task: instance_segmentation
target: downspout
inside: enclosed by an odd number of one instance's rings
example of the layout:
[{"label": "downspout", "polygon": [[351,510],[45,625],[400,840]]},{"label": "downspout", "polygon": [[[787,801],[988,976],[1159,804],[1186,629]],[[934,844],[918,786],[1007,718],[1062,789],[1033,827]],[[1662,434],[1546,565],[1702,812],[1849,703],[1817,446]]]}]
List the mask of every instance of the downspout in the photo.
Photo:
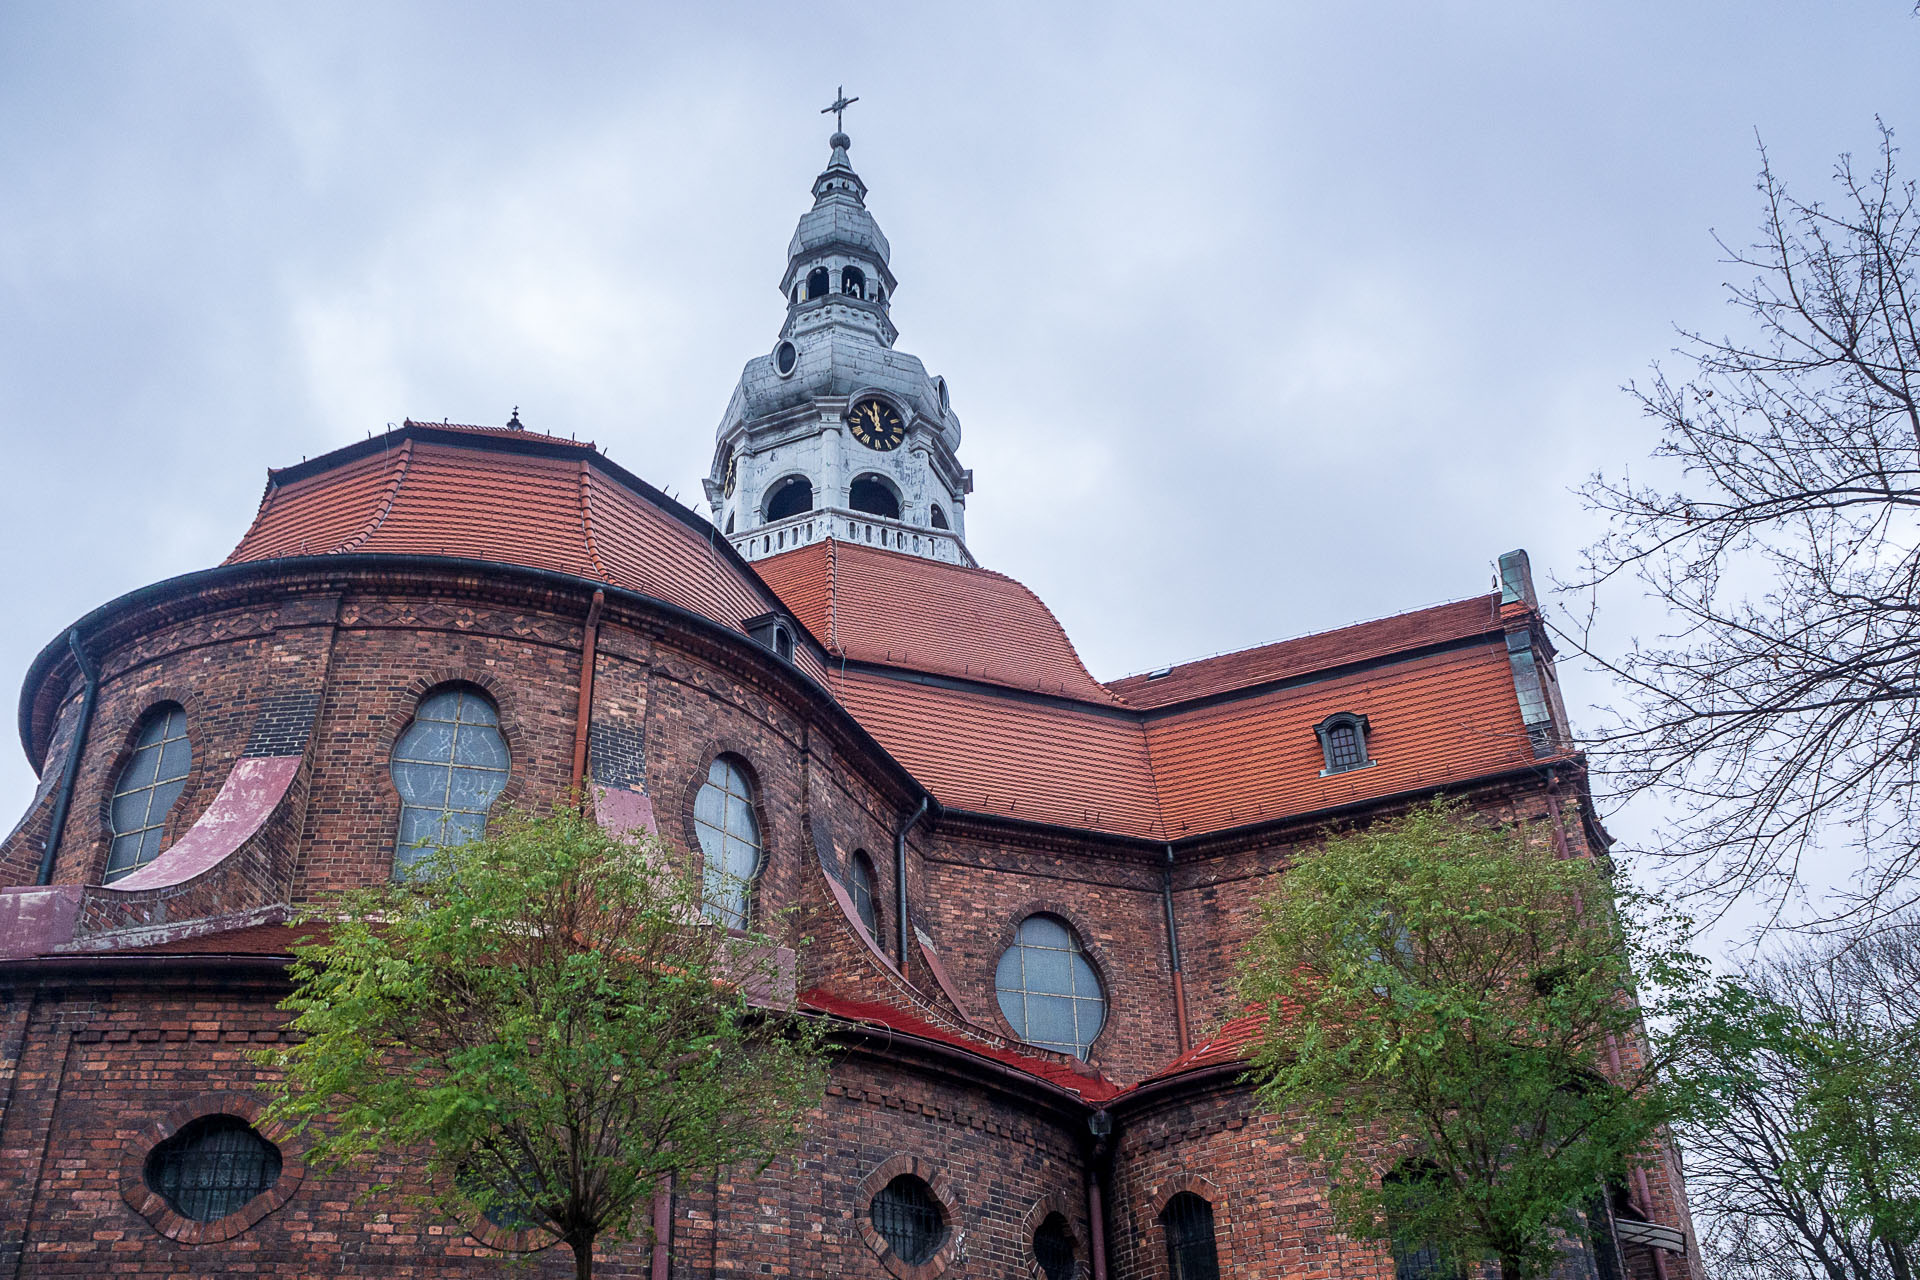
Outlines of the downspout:
[{"label": "downspout", "polygon": [[1166,861],[1163,868],[1162,887],[1178,1047],[1180,1053],[1185,1054],[1190,1048],[1189,1022],[1172,887],[1172,870],[1175,856],[1173,846],[1169,843],[1166,847]]},{"label": "downspout", "polygon": [[83,696],[74,738],[64,763],[63,776],[42,854],[36,884],[46,885],[51,883],[55,860],[76,783],[79,763],[86,741],[97,696],[99,671],[89,660],[81,646],[77,628],[69,631],[69,647],[84,681]]},{"label": "downspout", "polygon": [[[1549,778],[1546,798],[1556,854],[1561,861],[1573,856],[1566,839],[1562,814],[1556,791],[1559,781],[1558,773],[1552,773]],[[1644,1168],[1636,1167],[1634,1171],[1641,1208],[1649,1220],[1654,1220],[1654,1203]],[[1618,1038],[1609,1032],[1607,1039],[1609,1061],[1616,1079],[1624,1072]],[[1658,1280],[1670,1280],[1663,1249],[1649,1248]]]},{"label": "downspout", "polygon": [[898,966],[903,977],[907,975],[911,928],[908,913],[907,869],[906,843],[909,832],[924,818],[930,806],[931,795],[923,795],[920,805],[896,831],[894,868],[896,880],[898,953]]},{"label": "downspout", "polygon": [[1094,1140],[1086,1171],[1086,1190],[1090,1243],[1089,1250],[1092,1267],[1092,1280],[1107,1280],[1108,1266],[1105,1226],[1105,1210],[1101,1181],[1112,1152],[1113,1117],[1109,1111],[1099,1110],[1089,1117],[1088,1126]]},{"label": "downspout", "polygon": [[584,808],[587,802],[584,784],[589,741],[591,710],[597,654],[597,633],[605,602],[604,590],[595,589],[585,621],[581,653],[582,661],[571,777],[571,789],[577,803]]},{"label": "downspout", "polygon": [[653,1240],[648,1280],[669,1280],[670,1243],[672,1222],[671,1207],[672,1198],[671,1175],[664,1177],[654,1196],[652,1206],[652,1222]]}]

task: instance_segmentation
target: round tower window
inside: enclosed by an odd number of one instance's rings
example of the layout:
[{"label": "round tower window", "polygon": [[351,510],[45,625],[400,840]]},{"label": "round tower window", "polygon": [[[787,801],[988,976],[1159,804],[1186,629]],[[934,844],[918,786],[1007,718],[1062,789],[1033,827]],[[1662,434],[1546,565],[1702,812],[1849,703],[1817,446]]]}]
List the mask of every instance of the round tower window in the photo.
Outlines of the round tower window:
[{"label": "round tower window", "polygon": [[908,1264],[918,1265],[931,1259],[945,1241],[947,1232],[944,1209],[928,1184],[912,1174],[901,1174],[890,1181],[873,1199],[870,1210],[874,1226],[896,1256]]},{"label": "round tower window", "polygon": [[1106,996],[1080,942],[1063,919],[1039,913],[1024,920],[999,963],[996,980],[1000,1009],[1017,1035],[1029,1043],[1084,1058],[1103,1025],[1107,1007]]},{"label": "round tower window", "polygon": [[774,352],[774,361],[777,373],[783,377],[791,376],[797,367],[797,349],[791,341],[783,340],[776,345]]}]

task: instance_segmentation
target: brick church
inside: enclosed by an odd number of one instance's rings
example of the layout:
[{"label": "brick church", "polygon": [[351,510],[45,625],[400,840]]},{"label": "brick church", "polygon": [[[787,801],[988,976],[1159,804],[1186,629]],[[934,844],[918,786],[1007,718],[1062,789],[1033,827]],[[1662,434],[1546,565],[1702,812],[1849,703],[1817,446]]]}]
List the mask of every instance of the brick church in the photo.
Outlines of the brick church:
[{"label": "brick church", "polygon": [[[0,1068],[0,1276],[500,1276],[516,1254],[538,1275],[572,1274],[568,1252],[489,1222],[444,1223],[303,1164],[299,1141],[265,1123],[251,1051],[282,1037],[292,916],[317,894],[395,876],[425,843],[470,839],[495,806],[587,790],[602,823],[656,832],[703,862],[719,927],[795,911],[805,936],[791,999],[831,1027],[841,1050],[797,1161],[677,1182],[653,1207],[658,1240],[607,1252],[603,1274],[671,1280],[713,1276],[1422,1279],[1440,1274],[1429,1256],[1350,1241],[1332,1230],[1322,1173],[1299,1156],[1295,1128],[1253,1104],[1243,1057],[1260,1030],[1231,997],[1236,954],[1255,926],[1252,904],[1329,825],[1403,810],[1443,790],[1499,817],[1545,820],[1586,797],[1524,553],[1502,556],[1498,590],[1440,606],[1103,683],[1091,675],[1045,603],[968,552],[961,426],[947,382],[896,345],[890,253],[838,131],[786,254],[778,339],[746,365],[717,431],[704,512],[691,511],[589,445],[521,428],[414,422],[269,475],[256,517],[224,562],[105,602],[47,643],[24,676],[18,730],[41,783],[0,855]],[[1616,1190],[1566,1264],[1571,1280],[1700,1278],[1674,1156]],[[1565,857],[1605,848],[1590,819],[1566,835]]]}]

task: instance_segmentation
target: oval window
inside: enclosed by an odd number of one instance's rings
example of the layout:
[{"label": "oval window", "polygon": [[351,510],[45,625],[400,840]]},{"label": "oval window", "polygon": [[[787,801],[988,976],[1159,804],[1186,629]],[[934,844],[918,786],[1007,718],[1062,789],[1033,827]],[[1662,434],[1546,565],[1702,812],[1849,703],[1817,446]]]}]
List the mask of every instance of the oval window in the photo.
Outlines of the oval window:
[{"label": "oval window", "polygon": [[1042,914],[1029,917],[1018,928],[1014,942],[1000,959],[995,979],[1001,1011],[1016,1034],[1026,1042],[1083,1058],[1104,1024],[1107,1004],[1102,986],[1077,937],[1062,919]]},{"label": "oval window", "polygon": [[199,1222],[213,1222],[243,1208],[250,1200],[272,1188],[282,1175],[281,1150],[238,1116],[219,1114],[194,1119],[152,1150],[146,1160],[142,1174],[147,1185],[179,1215]]},{"label": "oval window", "polygon": [[797,349],[794,343],[784,340],[777,344],[774,353],[774,361],[777,372],[783,377],[790,376],[797,366]]},{"label": "oval window", "polygon": [[888,1183],[875,1197],[870,1208],[873,1225],[895,1255],[910,1265],[919,1265],[931,1259],[945,1241],[947,1230],[944,1209],[928,1184],[912,1174],[901,1174]]}]

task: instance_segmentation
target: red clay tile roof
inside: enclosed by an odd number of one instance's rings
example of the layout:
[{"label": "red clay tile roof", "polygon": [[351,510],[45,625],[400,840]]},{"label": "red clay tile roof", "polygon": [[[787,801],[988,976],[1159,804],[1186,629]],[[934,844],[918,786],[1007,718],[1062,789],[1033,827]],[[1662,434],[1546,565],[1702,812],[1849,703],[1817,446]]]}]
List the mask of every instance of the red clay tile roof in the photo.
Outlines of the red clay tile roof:
[{"label": "red clay tile roof", "polygon": [[1112,705],[1114,697],[1089,674],[1056,617],[1032,591],[1007,576],[982,569],[944,563],[832,539],[757,562],[755,568],[798,619],[832,652],[852,659]]},{"label": "red clay tile roof", "polygon": [[990,692],[932,687],[875,673],[829,671],[830,685],[846,710],[947,807],[1147,838],[1164,837],[1142,726],[1134,717],[998,696]]},{"label": "red clay tile roof", "polygon": [[[730,627],[766,612],[778,601],[708,527],[706,535],[628,479],[592,447],[536,433],[410,422],[404,430],[272,474],[254,523],[226,562],[354,552],[453,556],[527,566],[598,580],[663,599]],[[825,674],[812,654],[799,658],[816,679]]]},{"label": "red clay tile roof", "polygon": [[1163,676],[1135,675],[1107,683],[1106,688],[1129,706],[1151,709],[1404,651],[1481,634],[1496,628],[1500,620],[1499,595],[1490,594],[1178,665]]},{"label": "red clay tile roof", "polygon": [[[1480,777],[1533,762],[1503,643],[1496,631],[1482,643],[1462,642],[1454,647],[1321,680],[1256,691],[1241,697],[1141,714],[915,682],[884,671],[829,671],[830,686],[848,711],[946,807],[1154,840],[1178,839]],[[1371,766],[1325,777],[1315,725],[1338,710],[1369,717]]]},{"label": "red clay tile roof", "polygon": [[814,988],[798,996],[802,1007],[851,1021],[887,1027],[894,1031],[962,1049],[1007,1066],[1074,1093],[1091,1104],[1106,1101],[1121,1092],[1119,1086],[1089,1068],[1073,1065],[1056,1055],[976,1039],[935,1024],[894,1006],[846,998],[823,988]]},{"label": "red clay tile roof", "polygon": [[1267,1024],[1265,1013],[1249,1013],[1228,1021],[1212,1036],[1191,1048],[1159,1071],[1135,1084],[1127,1092],[1131,1093],[1153,1083],[1193,1071],[1244,1062],[1249,1059]]}]

